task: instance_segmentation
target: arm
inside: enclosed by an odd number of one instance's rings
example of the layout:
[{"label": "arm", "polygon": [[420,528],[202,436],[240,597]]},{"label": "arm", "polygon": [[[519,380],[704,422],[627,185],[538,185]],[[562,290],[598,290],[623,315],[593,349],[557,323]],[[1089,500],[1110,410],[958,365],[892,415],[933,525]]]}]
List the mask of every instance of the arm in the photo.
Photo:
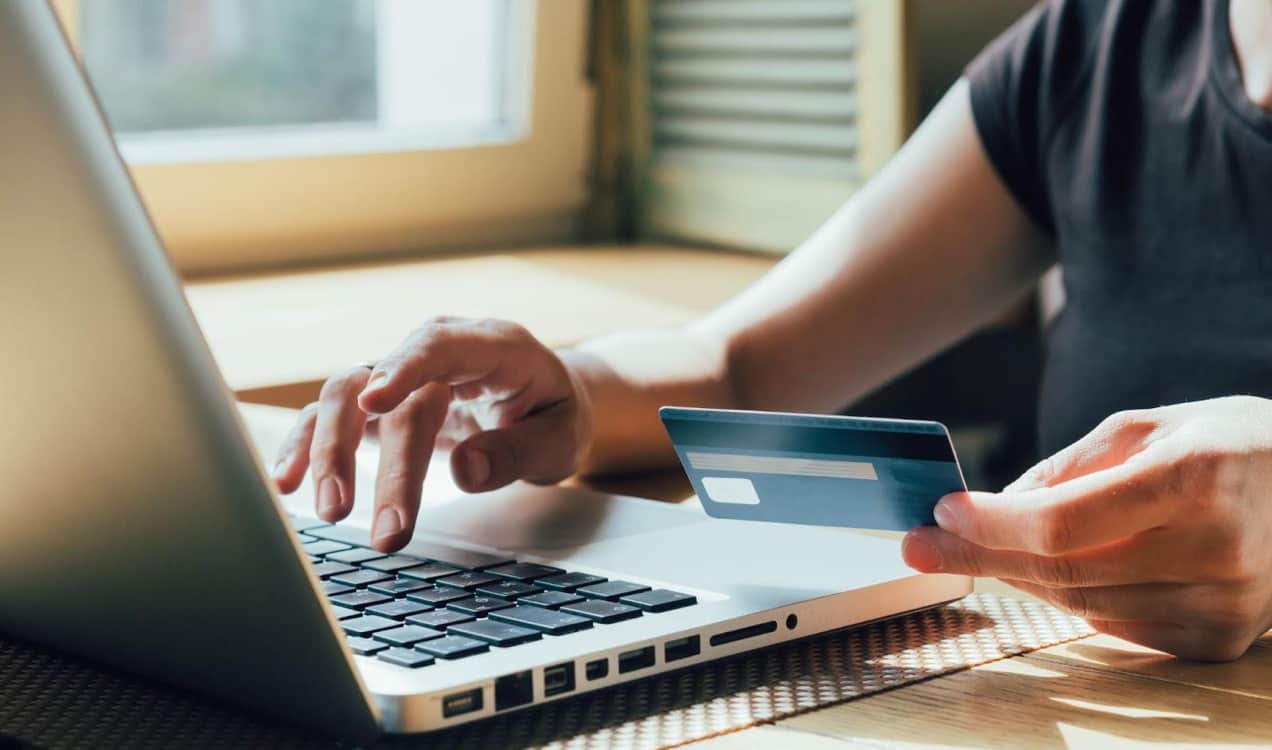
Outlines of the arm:
[{"label": "arm", "polygon": [[994,174],[975,132],[967,84],[957,84],[892,163],[796,252],[750,290],[685,330],[626,334],[597,340],[558,356],[514,323],[437,318],[421,326],[371,371],[358,367],[328,380],[317,403],[306,407],[273,472],[283,492],[295,491],[307,470],[313,473],[319,517],[334,522],[348,514],[354,502],[354,451],[370,426],[377,429],[382,444],[372,538],[381,550],[402,547],[413,532],[423,480],[433,449],[450,450],[451,472],[462,489],[485,492],[519,479],[550,484],[580,470],[595,473],[669,464],[675,460],[656,413],[662,404],[819,411],[834,410],[974,329],[1031,285],[1052,259],[1050,249]]},{"label": "arm", "polygon": [[685,331],[625,334],[594,341],[565,356],[585,384],[597,416],[584,469],[592,473],[674,462],[674,455],[657,419],[657,408],[665,404],[817,412],[835,411],[974,330],[1029,288],[1054,260],[1049,239],[1037,231],[994,172],[975,132],[967,83],[960,80],[887,167],[766,278]]}]

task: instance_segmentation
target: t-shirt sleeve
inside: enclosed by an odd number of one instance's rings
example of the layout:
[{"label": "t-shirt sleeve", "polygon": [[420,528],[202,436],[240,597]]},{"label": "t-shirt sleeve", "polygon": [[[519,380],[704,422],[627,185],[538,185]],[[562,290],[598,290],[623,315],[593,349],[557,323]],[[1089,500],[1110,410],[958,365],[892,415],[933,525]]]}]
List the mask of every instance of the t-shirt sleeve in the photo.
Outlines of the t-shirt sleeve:
[{"label": "t-shirt sleeve", "polygon": [[1097,40],[1102,1],[1054,0],[1038,4],[987,47],[969,65],[964,73],[968,82],[975,125],[990,161],[1012,194],[1039,226],[1053,233],[1055,222],[1046,176],[1048,138],[1082,89],[1081,83],[1088,55]]}]

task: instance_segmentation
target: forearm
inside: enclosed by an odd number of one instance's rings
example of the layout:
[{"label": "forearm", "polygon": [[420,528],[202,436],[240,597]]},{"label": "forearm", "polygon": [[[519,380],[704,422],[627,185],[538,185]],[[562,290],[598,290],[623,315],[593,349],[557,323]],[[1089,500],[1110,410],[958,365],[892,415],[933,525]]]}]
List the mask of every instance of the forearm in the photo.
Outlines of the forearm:
[{"label": "forearm", "polygon": [[727,370],[741,408],[823,412],[838,410],[977,329],[1034,286],[1043,271],[1054,262],[1053,242],[1033,225],[996,175],[978,139],[965,82],[954,88],[888,166],[766,278],[699,323],[697,328],[727,342]]}]

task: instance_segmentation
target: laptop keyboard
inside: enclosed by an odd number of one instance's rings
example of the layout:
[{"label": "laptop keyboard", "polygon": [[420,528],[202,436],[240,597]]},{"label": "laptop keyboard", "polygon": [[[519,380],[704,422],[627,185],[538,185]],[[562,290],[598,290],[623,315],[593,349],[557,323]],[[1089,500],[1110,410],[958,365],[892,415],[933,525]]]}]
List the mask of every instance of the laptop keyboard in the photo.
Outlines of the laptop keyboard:
[{"label": "laptop keyboard", "polygon": [[355,654],[369,656],[409,669],[425,668],[439,659],[453,660],[488,652],[491,647],[508,648],[579,631],[698,604],[692,595],[555,567],[452,548],[414,544],[428,555],[380,553],[368,547],[364,530],[327,524],[317,519],[291,516],[290,520]]}]

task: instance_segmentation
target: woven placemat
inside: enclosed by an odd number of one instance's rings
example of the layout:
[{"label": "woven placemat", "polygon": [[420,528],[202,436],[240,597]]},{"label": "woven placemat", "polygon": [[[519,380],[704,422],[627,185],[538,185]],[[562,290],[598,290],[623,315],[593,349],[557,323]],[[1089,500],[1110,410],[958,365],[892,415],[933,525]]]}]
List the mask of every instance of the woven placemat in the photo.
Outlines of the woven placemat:
[{"label": "woven placemat", "polygon": [[[1088,625],[1045,605],[976,593],[956,603],[844,631],[793,642],[430,735],[386,738],[380,745],[387,748],[508,748],[534,746],[550,748],[652,748],[672,746],[813,710],[1091,634]],[[199,698],[0,638],[0,748],[29,745],[44,748],[121,747],[340,747],[324,740],[261,720]]]}]

